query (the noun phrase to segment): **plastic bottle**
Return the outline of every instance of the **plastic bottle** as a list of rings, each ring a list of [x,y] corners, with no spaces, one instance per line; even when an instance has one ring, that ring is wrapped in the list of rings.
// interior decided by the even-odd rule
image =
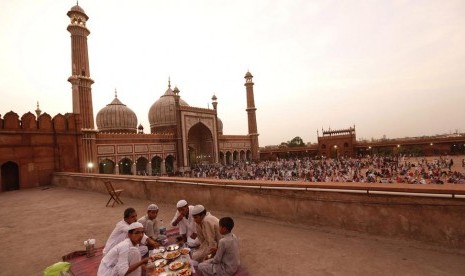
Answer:
[[[162,235],[166,235],[166,226],[165,228],[162,218],[160,221],[160,228],[159,226],[160,234]]]

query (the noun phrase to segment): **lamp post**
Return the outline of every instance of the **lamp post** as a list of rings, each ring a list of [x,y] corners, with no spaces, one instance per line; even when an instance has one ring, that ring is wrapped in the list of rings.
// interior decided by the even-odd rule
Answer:
[[[88,173],[92,173],[93,168],[94,164],[91,162],[89,162],[87,163]]]

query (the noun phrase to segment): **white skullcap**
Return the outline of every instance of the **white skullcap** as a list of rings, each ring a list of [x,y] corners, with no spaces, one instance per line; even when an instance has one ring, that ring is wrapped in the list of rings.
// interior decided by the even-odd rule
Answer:
[[[183,207],[187,205],[188,205],[187,201],[185,200],[179,200],[176,205],[178,209],[179,208]]]
[[[197,215],[204,211],[205,209],[203,205],[198,205],[194,206],[194,207],[192,211],[192,215]]]
[[[139,222],[133,222],[135,223],[131,223],[128,228],[128,231],[139,228],[144,228],[142,224]]]
[[[152,211],[159,210],[158,206],[155,204],[150,204],[147,209],[148,211]]]

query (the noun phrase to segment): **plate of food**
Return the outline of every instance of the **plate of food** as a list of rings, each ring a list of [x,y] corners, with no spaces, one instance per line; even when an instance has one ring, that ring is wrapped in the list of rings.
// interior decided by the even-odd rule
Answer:
[[[154,262],[155,267],[162,267],[166,265],[167,264],[167,260],[163,259],[159,259]]]
[[[163,254],[159,253],[156,253],[150,256],[155,260],[162,259],[163,258]]]
[[[168,251],[174,251],[179,249],[179,245],[177,244],[172,244],[166,247],[167,252]]]
[[[153,276],[166,275],[167,273],[166,269],[162,267],[158,268],[156,268],[148,275]]]
[[[179,250],[181,254],[185,255],[189,254],[191,250],[189,249],[191,248],[182,248]]]
[[[183,262],[179,261],[174,261],[176,262],[172,262],[169,266],[169,269],[173,271],[178,270],[184,267],[185,264]]]
[[[189,268],[184,268],[180,270],[179,270],[176,275],[177,276],[190,276],[191,274],[191,269]]]
[[[181,255],[182,254],[178,251],[170,251],[172,252],[167,252],[164,256],[165,259],[167,260],[171,260],[175,259]]]

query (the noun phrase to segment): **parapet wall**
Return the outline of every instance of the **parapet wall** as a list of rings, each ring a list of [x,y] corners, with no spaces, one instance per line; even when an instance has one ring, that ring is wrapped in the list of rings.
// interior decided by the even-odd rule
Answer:
[[[319,225],[358,231],[376,235],[411,239],[454,248],[465,248],[465,187],[458,185],[438,185],[419,186],[396,184],[381,184],[321,183],[317,184],[280,182],[232,181],[224,180],[131,176],[119,176],[95,174],[55,173],[52,183],[57,186],[107,193],[102,181],[111,180],[116,189],[124,189],[122,196],[151,200],[157,203],[175,204],[179,199],[185,199],[192,204],[203,204],[208,209],[229,212],[233,215],[252,215],[275,219],[286,223],[302,225]]]

